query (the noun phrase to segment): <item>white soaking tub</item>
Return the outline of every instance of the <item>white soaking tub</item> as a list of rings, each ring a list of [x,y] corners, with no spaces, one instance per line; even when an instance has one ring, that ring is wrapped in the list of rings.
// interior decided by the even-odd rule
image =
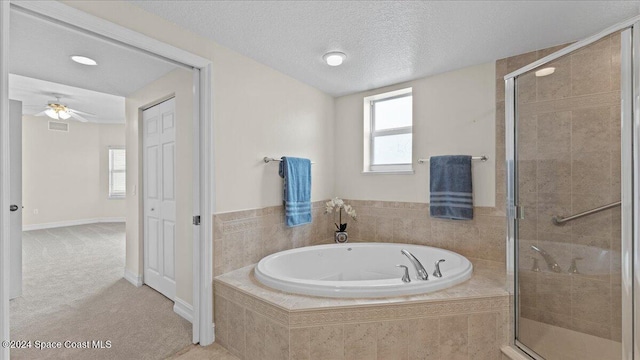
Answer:
[[[427,246],[389,243],[346,243],[305,247],[276,253],[261,259],[255,268],[255,276],[262,284],[285,292],[326,297],[356,298],[387,297],[427,293],[447,288],[468,280],[472,275],[472,263],[463,256],[451,251]],[[416,270],[407,257],[400,252],[405,248],[418,259],[429,274],[429,280],[417,279]],[[407,283],[402,281],[403,269],[396,267],[397,263],[408,266],[411,282]],[[440,265],[442,278],[433,277],[435,262],[441,259],[446,259]]]

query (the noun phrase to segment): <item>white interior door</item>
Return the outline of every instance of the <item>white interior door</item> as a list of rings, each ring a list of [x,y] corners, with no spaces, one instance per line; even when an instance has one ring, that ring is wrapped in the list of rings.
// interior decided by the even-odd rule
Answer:
[[[176,218],[175,201],[175,124],[175,99],[173,98],[143,111],[143,167],[144,201],[144,282],[173,301],[175,297],[175,222]]]
[[[10,140],[10,212],[10,298],[11,299],[21,296],[22,292],[22,102],[10,99],[10,122],[9,126]]]

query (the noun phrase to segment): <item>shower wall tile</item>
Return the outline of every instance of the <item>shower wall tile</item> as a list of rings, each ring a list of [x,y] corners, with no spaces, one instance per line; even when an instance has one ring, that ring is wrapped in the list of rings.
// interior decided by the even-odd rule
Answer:
[[[619,282],[620,274],[620,208],[615,208],[573,221],[562,226],[552,225],[551,218],[557,215],[567,215],[592,209],[620,199],[620,44],[620,34],[615,34],[550,63],[556,70],[551,76],[535,77],[527,73],[518,84],[518,150],[519,200],[525,211],[525,219],[520,221],[520,317],[620,342],[620,321],[621,307]],[[531,53],[500,60],[496,64],[496,76],[500,78],[506,74],[505,64],[521,64],[523,59],[536,60],[560,49],[565,45],[537,51],[535,58]],[[561,274],[548,270],[544,259],[531,249],[530,245],[537,245],[550,253],[561,267]],[[586,274],[568,274],[568,268],[574,258],[579,272]],[[534,272],[532,256],[536,258],[541,272]],[[497,106],[503,106],[504,96],[496,97]],[[496,122],[503,122],[505,116],[501,113]],[[525,335],[527,329],[521,329],[521,334]],[[531,95],[535,89],[535,98]]]
[[[549,63],[548,67],[555,67],[555,70],[552,76],[538,77],[536,86],[537,96],[537,101],[542,101],[556,99],[568,98],[571,94],[570,78],[571,74],[571,64],[569,58],[563,58]]]

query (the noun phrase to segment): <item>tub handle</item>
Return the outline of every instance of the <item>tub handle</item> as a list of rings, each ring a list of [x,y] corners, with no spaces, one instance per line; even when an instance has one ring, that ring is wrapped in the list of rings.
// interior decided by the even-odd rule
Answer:
[[[439,278],[443,277],[442,276],[442,274],[440,270],[440,264],[441,262],[445,262],[445,259],[441,259],[435,262],[435,269],[433,273],[433,276]]]
[[[404,275],[403,275],[401,280],[405,283],[410,283],[411,281],[409,274],[409,271],[407,266],[403,265],[396,265],[396,267],[404,269]]]

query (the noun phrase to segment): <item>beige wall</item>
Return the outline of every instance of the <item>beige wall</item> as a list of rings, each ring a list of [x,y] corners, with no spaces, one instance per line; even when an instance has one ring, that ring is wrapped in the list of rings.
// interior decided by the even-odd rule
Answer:
[[[281,179],[277,176],[277,164],[266,165],[260,161],[265,156],[279,157],[285,155],[311,158],[315,163],[313,173],[312,200],[317,201],[334,196],[334,139],[334,98],[268,67],[130,4],[120,1],[99,2],[91,1],[63,1],[68,5],[211,60],[213,64],[213,106],[216,213],[279,205],[281,201]]]
[[[474,192],[474,206],[495,206],[495,63],[487,63],[388,87],[336,98],[336,125],[335,132],[336,144],[341,144],[335,149],[336,177],[336,195],[349,199],[415,202],[429,203],[429,164],[417,165],[417,159],[435,155],[452,154],[487,155],[490,159],[485,163],[473,162]],[[413,87],[414,121],[414,175],[403,175],[363,174],[363,98],[369,96],[407,87]]]
[[[280,205],[281,201],[281,179],[277,176],[277,164],[266,165],[260,161],[265,156],[277,157],[286,155],[311,158],[315,163],[313,170],[312,200],[317,201],[334,196],[334,99],[322,92],[182,28],[172,23],[125,2],[63,1],[68,5],[211,60],[213,64],[213,110],[216,213]],[[139,223],[139,214],[133,210],[137,206],[132,202],[127,214],[127,238],[133,240],[128,245],[127,269],[136,274],[142,274],[140,244],[134,244],[140,236],[139,228],[129,229],[129,222]],[[191,304],[191,259],[187,260],[177,263],[177,275],[180,279],[189,277],[188,290],[178,285],[177,296]],[[137,137],[137,127],[127,127],[127,140]],[[190,244],[180,249],[182,254],[191,254]],[[128,165],[131,169],[138,164],[128,157]],[[185,214],[192,214],[189,208]],[[130,187],[128,197],[132,197]]]
[[[138,171],[130,171],[127,177],[127,214],[126,239],[127,246],[126,269],[135,274],[143,274],[143,207],[142,146],[139,135],[142,129],[141,110],[175,95],[176,103],[176,180],[176,256],[176,296],[188,303],[192,303],[192,233],[191,215],[193,207],[193,193],[192,189],[193,173],[193,148],[192,144],[193,130],[193,79],[190,70],[177,69],[132,94],[125,99],[126,113],[126,140],[129,150],[127,154],[127,167]]]
[[[23,120],[23,203],[25,208],[23,212],[23,226],[30,226],[84,220],[125,217],[125,200],[108,200],[108,145],[124,146],[124,125],[110,125],[69,121],[69,132],[48,131],[48,118],[25,116]],[[38,214],[33,213],[37,208]]]

